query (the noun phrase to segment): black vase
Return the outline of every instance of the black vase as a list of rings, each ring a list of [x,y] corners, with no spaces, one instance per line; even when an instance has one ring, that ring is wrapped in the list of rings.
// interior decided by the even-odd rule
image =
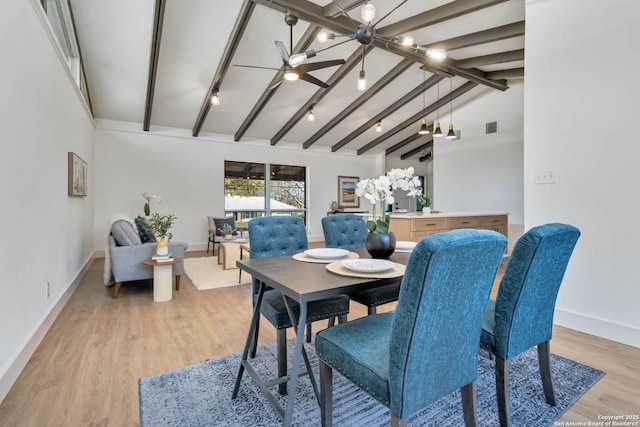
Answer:
[[[389,258],[394,252],[396,244],[396,239],[394,233],[390,232],[391,233],[368,233],[366,239],[365,246],[372,258],[383,259]]]

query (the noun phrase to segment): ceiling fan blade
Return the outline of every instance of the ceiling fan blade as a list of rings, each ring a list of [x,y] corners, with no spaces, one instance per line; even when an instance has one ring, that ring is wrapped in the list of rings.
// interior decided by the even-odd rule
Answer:
[[[283,82],[285,80],[281,79],[280,80],[270,87],[269,86],[269,90],[271,90],[275,89],[280,86]]]
[[[345,64],[345,60],[340,59],[338,60],[333,60],[323,61],[312,63],[308,63],[299,65],[296,69],[303,73],[324,68]]]
[[[304,73],[300,73],[299,78],[300,79],[319,86],[323,88],[327,88],[330,86],[329,85],[314,77],[309,74]]]
[[[237,64],[233,64],[233,66],[238,67],[248,68],[265,69],[279,71],[280,69],[281,68],[265,67],[261,66],[245,65]]]
[[[286,65],[289,65],[289,55],[283,42],[279,41],[276,40],[275,43],[279,53],[283,61]]]

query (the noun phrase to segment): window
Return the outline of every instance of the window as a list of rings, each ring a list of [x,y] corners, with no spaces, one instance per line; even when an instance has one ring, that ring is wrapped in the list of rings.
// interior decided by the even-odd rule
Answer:
[[[225,161],[225,214],[234,216],[239,227],[246,228],[246,222],[253,218],[274,215],[290,215],[299,217],[306,222],[306,168],[301,166]]]
[[[78,45],[71,11],[69,3],[64,0],[39,0],[41,6],[52,33],[55,38],[60,49],[63,57],[76,85],[77,85],[89,106],[90,104],[87,85],[84,76],[80,54],[80,50]]]

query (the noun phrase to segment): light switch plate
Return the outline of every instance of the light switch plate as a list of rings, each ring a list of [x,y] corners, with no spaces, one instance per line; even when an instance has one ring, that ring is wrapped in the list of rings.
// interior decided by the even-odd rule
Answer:
[[[552,184],[557,182],[557,171],[554,169],[539,169],[534,171],[534,184]]]

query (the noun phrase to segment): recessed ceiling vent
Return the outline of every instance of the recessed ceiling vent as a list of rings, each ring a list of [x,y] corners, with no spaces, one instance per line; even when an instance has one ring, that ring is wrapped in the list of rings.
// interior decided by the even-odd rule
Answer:
[[[488,134],[497,133],[497,121],[493,121],[495,122],[490,122],[486,123],[485,128],[485,133]]]

